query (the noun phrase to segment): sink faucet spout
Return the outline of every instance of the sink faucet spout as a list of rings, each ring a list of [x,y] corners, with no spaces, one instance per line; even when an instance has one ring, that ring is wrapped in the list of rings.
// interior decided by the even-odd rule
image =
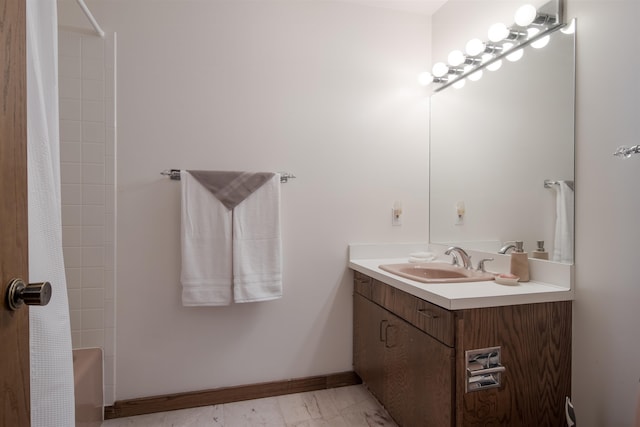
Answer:
[[[446,255],[451,255],[453,258],[453,265],[459,265],[459,259],[461,259],[464,268],[468,269],[472,268],[471,260],[471,256],[468,255],[466,251],[461,248],[456,246],[452,246],[447,249],[444,253]]]

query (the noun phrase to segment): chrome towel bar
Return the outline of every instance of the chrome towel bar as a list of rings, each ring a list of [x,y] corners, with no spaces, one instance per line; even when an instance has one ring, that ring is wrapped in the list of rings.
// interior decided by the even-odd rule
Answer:
[[[168,169],[161,172],[161,175],[167,176],[172,180],[180,180],[180,169]],[[293,173],[285,172],[279,172],[280,176],[280,183],[287,183],[289,179],[297,178]]]

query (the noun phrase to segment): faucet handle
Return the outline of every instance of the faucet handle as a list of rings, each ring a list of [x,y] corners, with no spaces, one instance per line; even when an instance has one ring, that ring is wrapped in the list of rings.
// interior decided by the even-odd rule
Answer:
[[[477,270],[482,272],[486,272],[485,267],[485,263],[488,261],[492,261],[495,259],[493,258],[487,258],[483,259],[478,262]]]

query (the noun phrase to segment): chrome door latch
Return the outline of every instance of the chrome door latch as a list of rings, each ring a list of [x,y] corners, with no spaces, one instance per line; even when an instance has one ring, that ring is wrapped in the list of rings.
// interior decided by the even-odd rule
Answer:
[[[44,306],[48,304],[52,295],[52,288],[50,282],[35,283],[26,285],[22,279],[12,279],[8,286],[6,296],[7,305],[12,310],[16,310],[24,305]]]

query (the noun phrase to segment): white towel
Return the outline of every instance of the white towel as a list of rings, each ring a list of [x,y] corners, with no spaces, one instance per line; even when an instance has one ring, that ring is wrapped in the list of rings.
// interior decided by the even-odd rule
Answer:
[[[565,181],[559,181],[556,187],[557,194],[556,199],[556,222],[555,231],[554,248],[552,260],[558,262],[573,263],[573,252],[574,238],[573,234],[574,226],[574,192]]]
[[[250,302],[271,300],[282,297],[282,268],[280,222],[280,174],[275,175],[233,209],[233,268],[234,302]]]
[[[183,306],[204,306],[229,305],[232,299],[231,289],[232,277],[232,211],[228,210],[210,191],[206,189],[186,171],[181,171],[182,203],[182,216],[181,220],[182,236],[182,261],[181,282],[183,286],[182,295]]]

